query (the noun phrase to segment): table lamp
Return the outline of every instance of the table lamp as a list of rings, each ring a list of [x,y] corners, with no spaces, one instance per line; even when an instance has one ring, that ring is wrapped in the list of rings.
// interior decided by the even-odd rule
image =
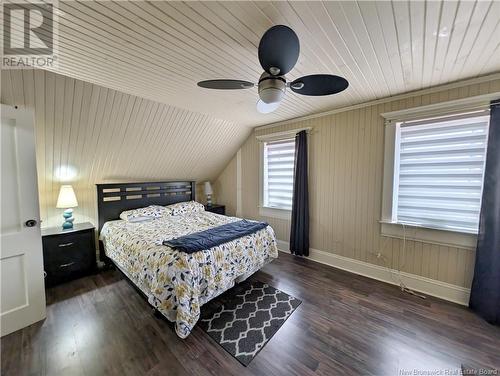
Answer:
[[[211,195],[212,197],[213,191],[211,185],[209,181],[208,181],[204,183],[204,192],[207,197],[207,206],[212,206]]]
[[[73,208],[78,206],[78,204],[72,185],[61,185],[56,207],[57,208],[67,209],[63,213],[64,221],[63,226],[62,224],[63,229],[69,229],[73,228],[73,223],[74,219],[72,216],[73,212]]]

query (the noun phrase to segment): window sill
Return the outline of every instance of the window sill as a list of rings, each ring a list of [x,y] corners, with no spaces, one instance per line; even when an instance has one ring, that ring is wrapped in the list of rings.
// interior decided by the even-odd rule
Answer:
[[[465,233],[447,230],[441,230],[409,225],[405,225],[405,230],[402,224],[381,220],[381,232],[382,236],[402,239],[405,234],[407,240],[419,241],[429,243],[453,247],[469,249],[476,249],[477,235],[475,234]]]
[[[266,207],[260,206],[259,209],[259,215],[264,217],[268,217],[272,218],[290,220],[291,218],[291,210],[275,208]]]

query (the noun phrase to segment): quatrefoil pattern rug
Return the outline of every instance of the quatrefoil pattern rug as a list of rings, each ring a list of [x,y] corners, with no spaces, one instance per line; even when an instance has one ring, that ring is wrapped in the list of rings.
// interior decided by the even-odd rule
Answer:
[[[257,354],[280,328],[300,304],[300,300],[264,283],[256,281],[250,282],[245,281],[229,290],[218,298],[204,306],[199,324],[210,336],[241,363],[247,366]]]

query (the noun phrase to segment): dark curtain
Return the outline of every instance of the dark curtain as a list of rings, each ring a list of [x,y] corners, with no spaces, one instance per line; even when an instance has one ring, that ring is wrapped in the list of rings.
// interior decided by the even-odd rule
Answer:
[[[469,306],[490,323],[500,325],[500,99],[491,103],[489,132],[481,209],[474,275]]]
[[[293,198],[291,222],[290,245],[290,252],[297,255],[305,256],[309,256],[309,213],[308,190],[308,161],[307,138],[307,132],[304,130],[297,134],[295,140],[295,155],[294,178]]]

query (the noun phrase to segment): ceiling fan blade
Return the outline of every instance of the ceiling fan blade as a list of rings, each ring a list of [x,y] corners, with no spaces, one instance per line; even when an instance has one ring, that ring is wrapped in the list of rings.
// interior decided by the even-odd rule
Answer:
[[[296,93],[311,96],[321,96],[335,94],[345,90],[349,85],[348,81],[344,78],[339,76],[324,74],[316,74],[301,77],[290,83],[290,89]]]
[[[241,80],[221,79],[212,80],[200,81],[197,85],[204,88],[213,89],[225,90],[246,89],[254,87],[254,83],[246,81]]]
[[[299,40],[295,32],[289,27],[282,25],[276,25],[267,30],[261,39],[259,45],[258,54],[260,63],[263,69],[270,74],[275,75],[285,75],[295,66],[300,52],[300,45]]]

